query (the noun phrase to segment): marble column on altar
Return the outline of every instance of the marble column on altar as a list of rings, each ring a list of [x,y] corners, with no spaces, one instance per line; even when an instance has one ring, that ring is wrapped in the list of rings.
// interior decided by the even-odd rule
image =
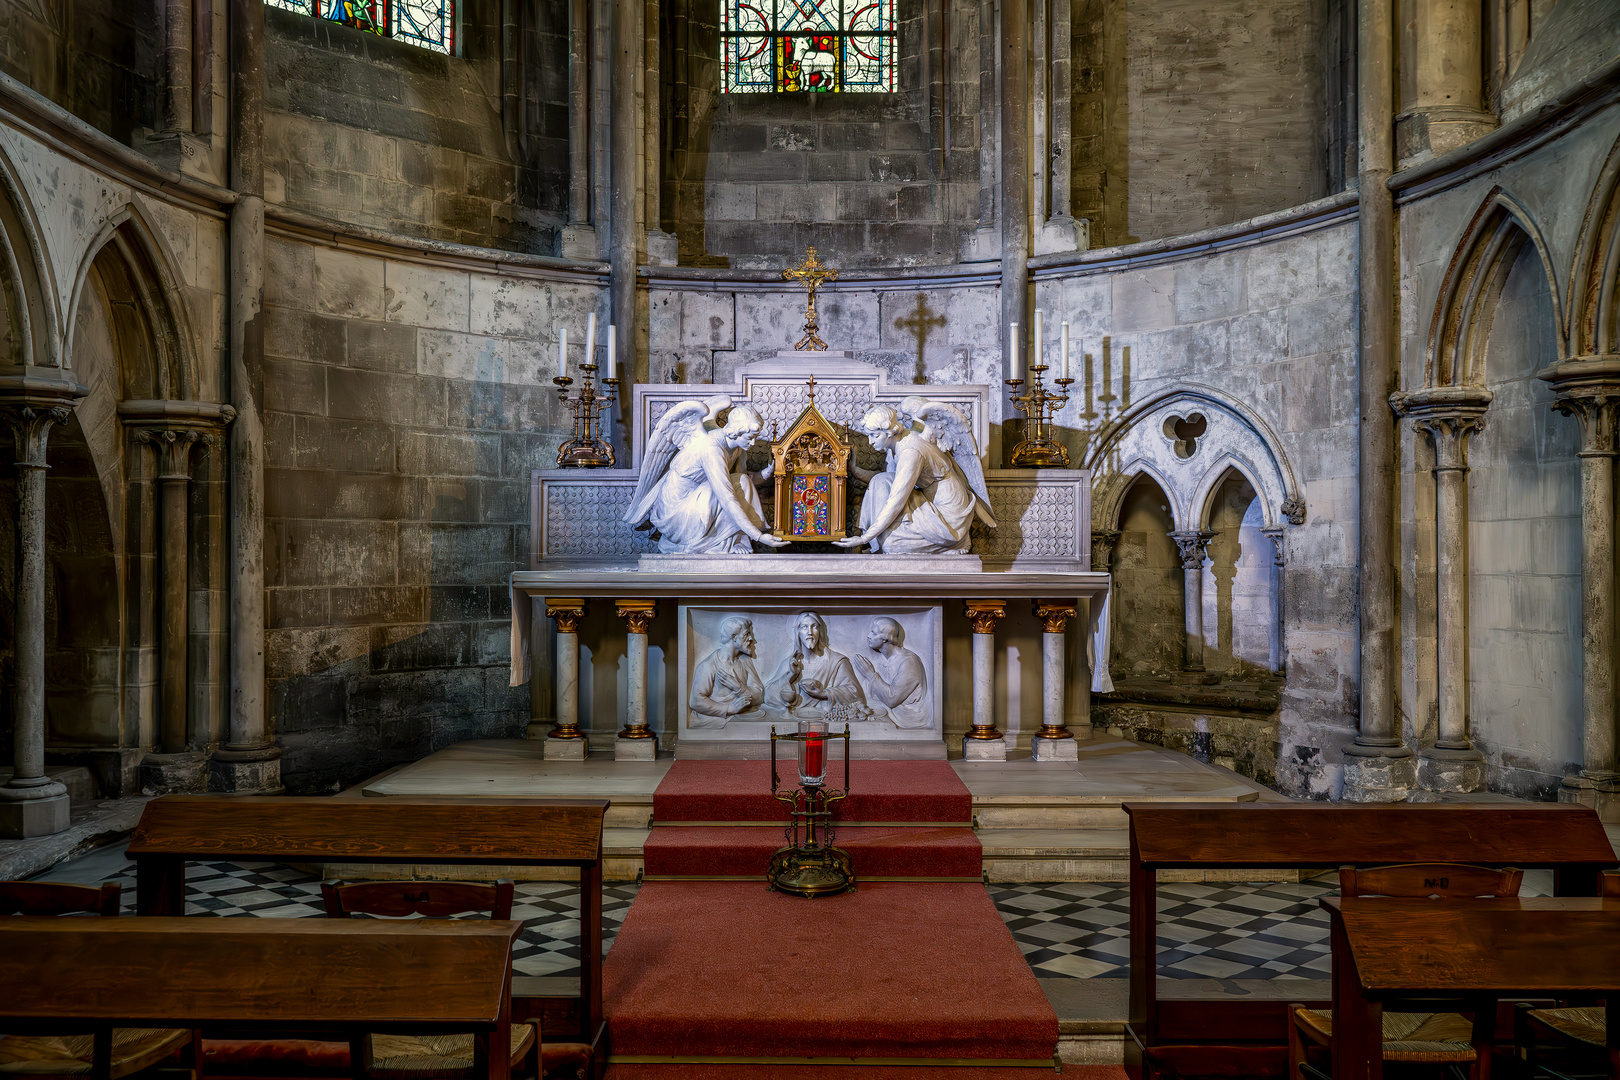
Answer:
[[[622,599],[615,602],[617,614],[627,623],[626,726],[619,732],[615,742],[615,760],[656,760],[658,740],[648,726],[648,627],[656,612],[656,601],[649,599]]]
[[[1077,740],[1065,724],[1066,683],[1065,658],[1067,624],[1076,614],[1077,608],[1075,602],[1042,600],[1035,603],[1033,612],[1043,625],[1043,698],[1042,727],[1032,739],[1032,755],[1035,761],[1078,760]]]
[[[1397,411],[1412,418],[1414,430],[1431,438],[1435,449],[1436,638],[1437,738],[1420,752],[1417,768],[1418,785],[1428,791],[1472,792],[1484,784],[1484,756],[1471,744],[1467,711],[1468,675],[1467,445],[1469,437],[1481,428],[1492,394],[1481,387],[1446,387],[1420,389],[1391,399]]]
[[[1184,617],[1185,639],[1184,671],[1202,672],[1204,668],[1203,598],[1203,563],[1206,557],[1208,544],[1216,534],[1206,530],[1177,530],[1169,534],[1178,546],[1184,573]]]
[[[543,755],[546,760],[584,761],[588,752],[588,738],[579,728],[579,651],[578,630],[586,612],[585,600],[576,598],[563,599],[547,597],[545,614],[556,623],[556,641],[554,675],[556,725],[545,739]]]
[[[1557,799],[1593,805],[1606,822],[1620,821],[1620,763],[1616,745],[1614,665],[1615,537],[1614,486],[1617,412],[1620,408],[1620,355],[1569,359],[1539,373],[1537,377],[1552,384],[1557,395],[1553,408],[1579,423],[1582,501],[1582,690],[1583,712],[1582,765],[1579,772],[1563,777]]]
[[[1006,601],[997,599],[966,600],[965,613],[973,628],[972,653],[973,727],[963,738],[964,757],[968,760],[1007,760],[1006,740],[996,727],[994,712],[995,627],[1005,613]]]
[[[121,403],[119,413],[139,444],[151,447],[156,461],[161,535],[159,625],[159,732],[156,752],[146,754],[141,761],[141,791],[149,795],[204,792],[208,786],[208,732],[195,733],[190,730],[189,635],[191,538],[189,525],[193,450],[200,444],[213,448],[220,445],[219,430],[236,416],[231,406],[200,402],[136,401]]]
[[[13,776],[0,789],[0,837],[27,838],[61,832],[69,826],[69,794],[63,784],[46,776],[44,758],[46,518],[46,449],[51,425],[65,423],[85,388],[65,382],[57,392],[23,392],[0,403],[0,413],[9,422],[15,442],[17,477],[17,525],[16,609],[14,625],[15,679]]]

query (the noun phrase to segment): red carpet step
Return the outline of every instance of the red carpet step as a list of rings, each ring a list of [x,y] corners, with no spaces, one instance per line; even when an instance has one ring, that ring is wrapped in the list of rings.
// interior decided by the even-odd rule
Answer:
[[[835,820],[846,823],[862,822],[970,826],[972,803],[971,794],[947,762],[857,760],[850,763],[850,796],[835,804]],[[770,761],[702,760],[676,760],[654,793],[654,822],[659,825],[694,823],[786,823],[788,808],[770,796]],[[778,772],[784,787],[798,786],[794,764],[780,761]],[[827,780],[834,787],[843,785],[843,762],[829,762]]]
[[[640,891],[604,963],[604,989],[614,1063],[622,1066],[658,1064],[636,1058],[670,1059],[756,1059],[825,1057],[903,1059],[919,1065],[948,1060],[1050,1061],[1057,1045],[1057,1017],[982,885],[974,884],[869,883],[852,893],[811,900],[771,892],[758,883],[648,882]]]
[[[873,1080],[874,1076],[880,1080],[1128,1080],[1123,1066],[1065,1064],[1060,1074],[1049,1065],[1042,1068],[923,1066],[886,1067],[879,1072],[868,1066],[805,1065],[671,1064],[649,1065],[611,1064],[606,1073],[607,1080]]]
[[[880,878],[954,878],[978,881],[982,873],[982,847],[972,829],[900,827],[837,827],[834,844],[848,853],[858,881]],[[762,880],[772,853],[785,845],[784,830],[777,826],[723,828],[662,826],[654,828],[644,846],[644,872],[648,880],[664,877],[710,878],[745,877]]]

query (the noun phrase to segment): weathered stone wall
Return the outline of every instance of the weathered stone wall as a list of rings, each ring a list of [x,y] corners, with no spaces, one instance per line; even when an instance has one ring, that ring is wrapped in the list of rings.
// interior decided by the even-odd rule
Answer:
[[[1149,476],[1139,479],[1128,493],[1117,526],[1120,535],[1115,547],[1111,567],[1116,586],[1115,632],[1112,671],[1121,678],[1179,673],[1184,662],[1184,577],[1176,545],[1169,535],[1175,528],[1163,491]]]
[[[158,126],[159,59],[162,53],[161,6],[154,0],[61,0],[52,4],[25,0],[0,0],[0,70],[63,106],[82,119],[121,142],[131,143],[140,129]]]
[[[551,464],[565,423],[554,389],[557,327],[579,335],[602,290],[595,284],[528,275],[475,272],[276,239],[267,246],[266,361],[268,658],[273,722],[284,753],[283,777],[290,790],[312,791],[355,780],[465,738],[521,735],[530,713],[527,688],[509,688],[508,575],[527,561],[529,471]]]
[[[1289,464],[1303,492],[1305,523],[1284,529],[1287,557],[1283,593],[1286,676],[1282,691],[1276,774],[1279,788],[1294,795],[1326,797],[1334,790],[1339,749],[1353,736],[1358,712],[1356,579],[1357,447],[1355,225],[1349,212],[1294,236],[1251,244],[1235,241],[1226,250],[1190,249],[1137,269],[1116,269],[1097,255],[1040,271],[1036,298],[1050,325],[1065,319],[1072,323],[1075,387],[1057,421],[1076,451],[1088,446],[1127,406],[1173,388],[1206,386],[1237,398],[1272,430],[1278,455]]]
[[[1206,670],[1238,674],[1268,668],[1273,633],[1272,592],[1273,543],[1260,530],[1264,523],[1263,510],[1252,485],[1240,474],[1233,471],[1215,492],[1208,514],[1207,528],[1215,533],[1207,548],[1208,558],[1202,571],[1204,658]]]
[[[1002,351],[997,339],[999,289],[979,275],[961,275],[958,280],[920,279],[913,285],[898,275],[892,278],[848,279],[818,293],[820,333],[831,349],[851,349],[860,360],[885,368],[890,384],[998,384]],[[685,288],[675,276],[656,280],[649,292],[651,382],[730,383],[738,367],[792,348],[803,334],[805,291],[781,281],[779,275],[731,275],[715,272],[685,274]],[[1006,412],[1005,397],[993,393],[990,408],[992,465],[1000,464],[999,428]]]
[[[549,255],[566,214],[568,174],[567,67],[567,5],[565,0],[525,0],[520,44],[525,102],[518,132],[502,130],[499,3],[487,0],[460,5],[460,55],[452,57],[292,12],[266,7],[266,195],[270,202],[395,233]]]
[[[678,236],[682,264],[753,268],[795,264],[807,245],[817,246],[824,260],[838,266],[900,266],[956,262],[962,239],[978,218],[978,54],[977,4],[946,4],[951,51],[940,49],[942,13],[927,0],[901,0],[897,94],[722,94],[717,5],[676,0],[667,18],[680,49],[669,56],[665,89],[666,138],[662,228]]]
[[[1223,7],[1196,0],[1077,0],[1074,11],[1075,144],[1071,162],[1075,217],[1090,217],[1093,248],[1156,239],[1225,224],[1303,203],[1328,193],[1330,134],[1326,126],[1328,75],[1339,66],[1338,39],[1326,33],[1330,4],[1324,0],[1281,0],[1264,4]]]

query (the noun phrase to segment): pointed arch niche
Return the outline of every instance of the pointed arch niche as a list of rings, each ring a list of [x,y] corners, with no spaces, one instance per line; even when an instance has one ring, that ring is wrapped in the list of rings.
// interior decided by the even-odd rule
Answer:
[[[1131,736],[1179,748],[1265,780],[1275,775],[1276,714],[1286,650],[1282,634],[1282,536],[1288,526],[1304,523],[1306,510],[1295,475],[1270,427],[1241,400],[1211,387],[1185,386],[1139,401],[1102,434],[1083,464],[1093,471],[1093,567],[1114,573],[1116,625],[1111,669],[1118,690],[1099,701],[1105,722]],[[1224,717],[1251,716],[1254,725],[1232,719],[1210,724],[1209,708]]]
[[[1433,638],[1434,667],[1420,664],[1413,721],[1420,746],[1417,783],[1429,791],[1469,792],[1484,787],[1487,761],[1474,739],[1480,734],[1494,752],[1548,759],[1576,725],[1570,707],[1578,677],[1566,670],[1574,660],[1578,672],[1578,592],[1571,589],[1578,550],[1578,494],[1573,433],[1551,411],[1555,394],[1535,376],[1566,350],[1557,286],[1546,243],[1534,220],[1511,194],[1496,186],[1486,195],[1459,241],[1438,293],[1426,345],[1422,385],[1391,397],[1392,408],[1410,420],[1418,438],[1416,512],[1420,523],[1432,522],[1433,550],[1416,551],[1418,636]]]

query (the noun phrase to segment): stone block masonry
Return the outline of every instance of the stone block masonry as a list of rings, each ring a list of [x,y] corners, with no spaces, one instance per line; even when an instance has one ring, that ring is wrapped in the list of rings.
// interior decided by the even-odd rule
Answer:
[[[555,326],[581,327],[600,290],[586,286],[404,263],[282,240],[269,244],[267,283],[267,443],[266,498],[267,667],[273,724],[284,752],[283,780],[292,792],[330,790],[463,739],[520,735],[529,721],[528,689],[507,687],[509,603],[505,578],[526,560],[529,543],[527,483],[532,468],[551,465],[566,423],[548,379],[555,373]]]
[[[265,158],[267,197],[288,207],[400,234],[540,254],[551,254],[566,213],[568,156],[567,85],[567,18],[565,4],[530,4],[535,22],[520,29],[521,50],[535,61],[524,68],[525,100],[517,138],[509,142],[497,99],[489,93],[500,77],[498,5],[474,5],[459,13],[460,56],[450,57],[291,12],[266,7],[267,51]]]

